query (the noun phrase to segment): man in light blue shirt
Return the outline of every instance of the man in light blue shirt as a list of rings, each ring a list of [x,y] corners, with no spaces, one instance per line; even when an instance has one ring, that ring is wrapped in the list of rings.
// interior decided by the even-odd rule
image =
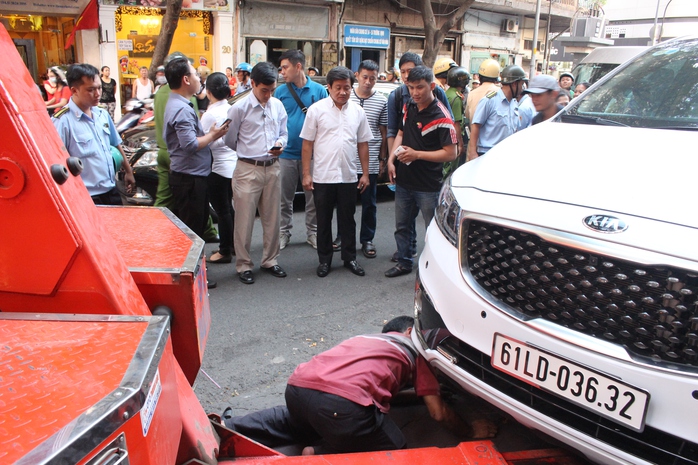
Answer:
[[[255,218],[255,213],[258,209],[263,229],[263,250],[261,270],[280,278],[286,277],[286,273],[278,264],[279,250],[280,170],[278,160],[288,141],[287,114],[282,103],[272,95],[276,86],[277,70],[271,63],[261,62],[254,66],[250,74],[252,89],[248,96],[228,110],[229,130],[225,139],[226,145],[237,151],[238,161],[233,176],[233,196],[235,204],[234,239],[236,246],[236,268],[240,281],[246,284],[254,284],[253,263],[250,256],[251,240]]]
[[[301,162],[302,142],[299,136],[304,123],[307,109],[316,102],[328,96],[326,89],[321,85],[308,78],[304,73],[305,57],[301,51],[290,49],[283,53],[280,58],[280,69],[286,83],[276,89],[275,95],[283,104],[288,115],[288,129],[289,137],[288,144],[280,157],[281,181],[280,244],[281,250],[290,242],[293,216],[293,201],[298,183],[302,180],[302,166]],[[312,191],[305,190],[305,211],[307,243],[317,249],[317,220],[315,206]],[[295,99],[292,92],[296,94],[301,101],[302,107]]]
[[[98,107],[102,87],[99,70],[90,64],[76,64],[69,67],[66,76],[72,95],[67,105],[53,115],[52,121],[70,156],[81,158],[84,167],[81,177],[95,204],[122,205],[121,197],[116,188],[115,163],[111,153],[111,146],[115,147],[122,153],[123,159],[122,165],[126,173],[125,180],[128,193],[135,187],[135,180],[128,160],[124,155],[121,145],[122,140],[118,134],[108,112]]]
[[[523,69],[515,64],[504,68],[501,74],[502,80],[502,88],[488,92],[479,102],[471,123],[471,143],[468,148],[468,161],[486,153],[495,145],[519,130],[523,124],[518,105],[517,99],[521,96],[524,89],[524,84],[527,80]]]

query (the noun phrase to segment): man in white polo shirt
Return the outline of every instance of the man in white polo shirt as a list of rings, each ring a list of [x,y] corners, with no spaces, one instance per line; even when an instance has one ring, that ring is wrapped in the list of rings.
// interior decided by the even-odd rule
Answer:
[[[313,190],[317,215],[317,249],[320,264],[317,269],[318,277],[325,277],[330,272],[333,252],[332,243],[332,223],[333,209],[337,207],[339,233],[342,239],[341,257],[345,267],[357,276],[365,276],[364,269],[356,262],[356,224],[354,218],[356,206],[356,189],[362,192],[369,186],[368,143],[373,137],[368,121],[361,106],[350,100],[354,76],[349,69],[340,66],[332,69],[326,76],[330,98],[323,99],[309,107],[300,137],[303,141],[302,155],[303,185],[304,190]],[[357,149],[363,173],[357,184],[357,174],[356,157]],[[313,167],[311,176],[311,160]]]

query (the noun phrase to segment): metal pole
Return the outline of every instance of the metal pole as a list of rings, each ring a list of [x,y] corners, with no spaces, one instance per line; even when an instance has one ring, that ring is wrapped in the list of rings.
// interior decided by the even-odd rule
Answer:
[[[532,47],[532,51],[530,63],[529,78],[535,77],[536,67],[536,56],[537,50],[538,34],[540,18],[541,0],[537,0],[536,6],[536,10],[534,30]]]
[[[549,54],[550,54],[549,47],[550,27],[551,19],[551,14],[552,4],[554,0],[549,0],[549,7],[546,31],[543,66],[543,74],[548,74],[548,70]]]
[[[657,41],[658,23],[658,14],[661,0],[657,0],[657,4],[655,16],[654,21],[654,27],[652,37],[652,45],[656,45]]]

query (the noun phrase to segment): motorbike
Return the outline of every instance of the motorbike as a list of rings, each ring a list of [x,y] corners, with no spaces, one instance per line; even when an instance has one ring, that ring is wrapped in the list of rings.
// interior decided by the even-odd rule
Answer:
[[[117,132],[121,135],[126,131],[153,118],[153,99],[146,99],[142,100],[134,99],[129,99],[124,106],[125,113],[116,125]]]

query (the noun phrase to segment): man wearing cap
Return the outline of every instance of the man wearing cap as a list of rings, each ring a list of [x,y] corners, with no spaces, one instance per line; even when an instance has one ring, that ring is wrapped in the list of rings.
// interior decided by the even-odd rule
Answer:
[[[386,81],[388,82],[399,83],[399,78],[400,76],[399,69],[394,68],[390,68],[386,73]]]
[[[574,77],[570,72],[565,72],[560,75],[559,80],[560,93],[568,93],[571,99],[573,98],[574,92],[572,87],[574,83]]]
[[[486,153],[495,145],[519,130],[521,126],[521,122],[517,99],[521,96],[526,78],[525,72],[520,66],[510,65],[501,72],[502,87],[491,91],[479,102],[471,123],[471,138],[468,150],[468,162]]]
[[[556,103],[556,99],[560,90],[557,82],[554,77],[547,75],[538,75],[531,80],[528,88],[524,90],[524,94],[529,94],[535,108],[538,113],[533,117],[532,125],[540,123],[553,117],[559,111],[564,107]]]
[[[158,93],[157,92],[162,86],[167,84],[167,81],[165,75],[165,67],[163,66],[158,66],[157,70],[156,71],[155,82],[154,80],[155,85],[155,89],[154,93]]]
[[[469,122],[471,122],[479,102],[484,96],[497,88],[496,84],[499,79],[500,67],[497,61],[492,59],[487,59],[482,62],[479,68],[478,73],[473,75],[478,77],[478,86],[473,88],[470,92],[466,100],[464,116]]]

